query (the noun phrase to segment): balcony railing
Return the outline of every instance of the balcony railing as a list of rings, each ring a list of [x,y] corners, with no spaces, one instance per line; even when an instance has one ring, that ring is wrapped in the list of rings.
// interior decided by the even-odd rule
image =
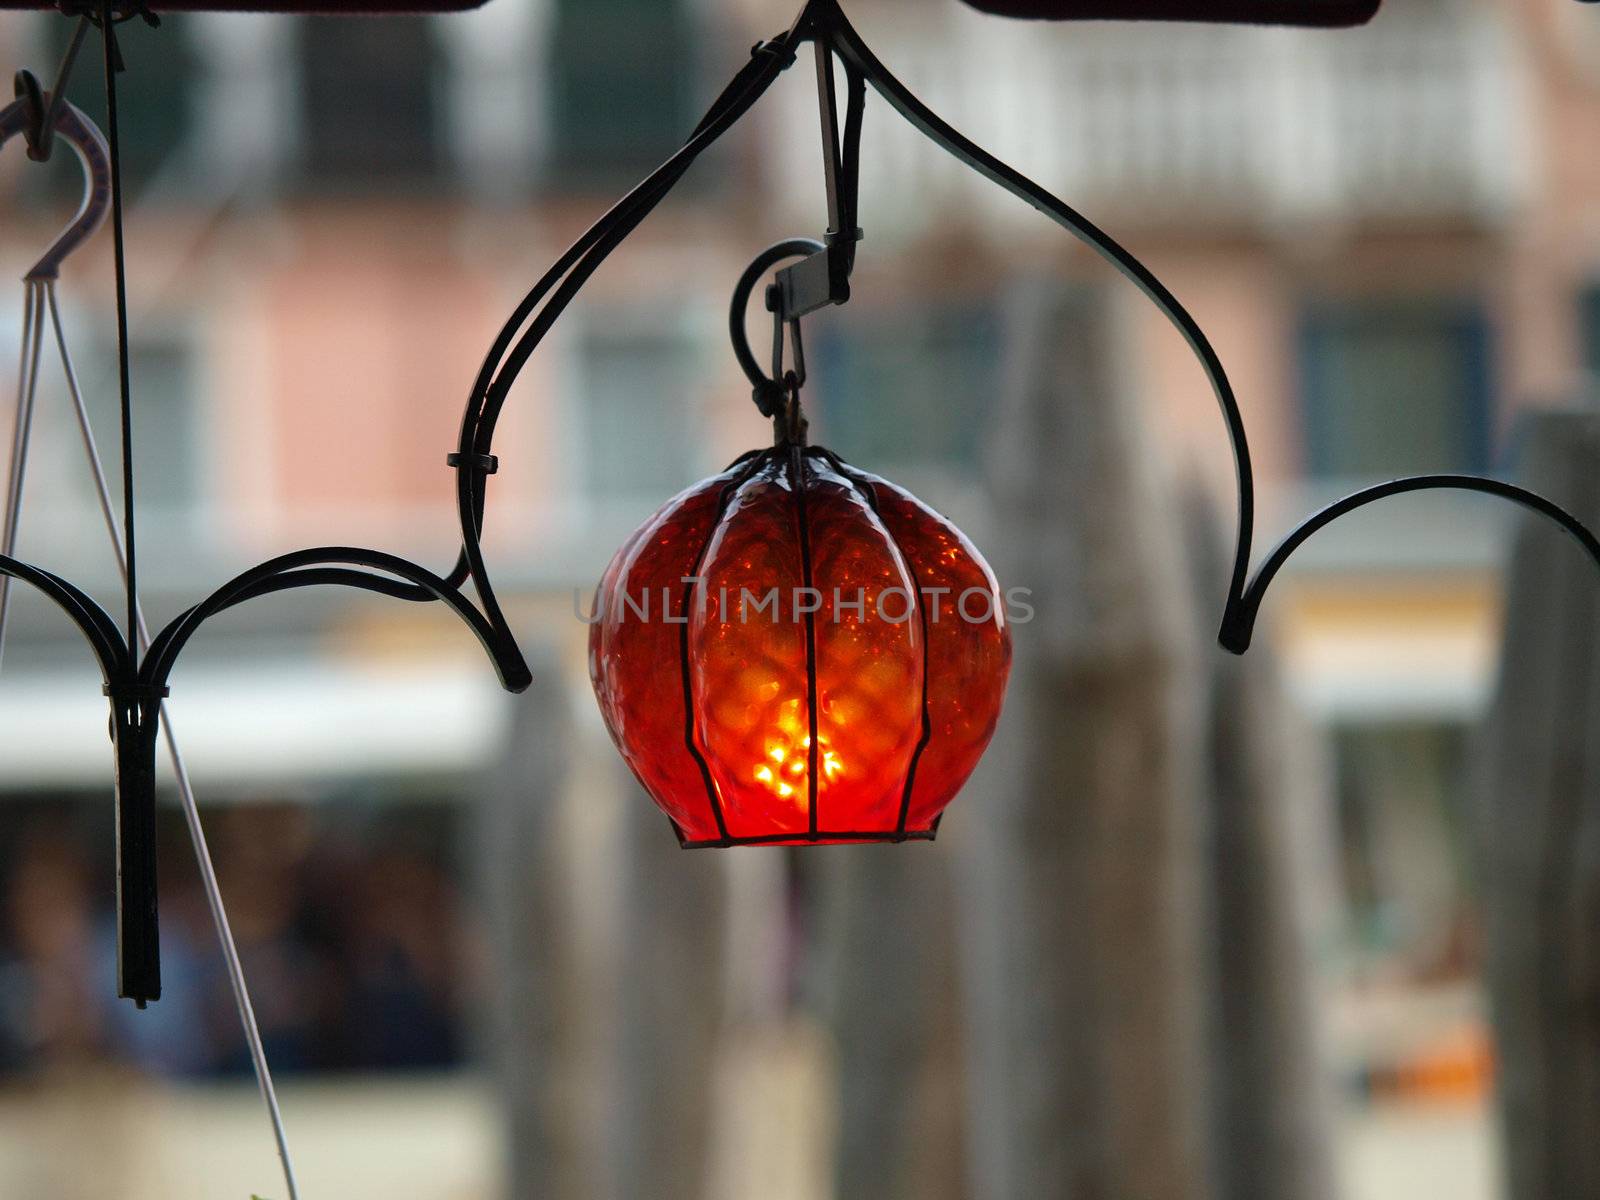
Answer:
[[[1432,5],[1430,13],[1386,16],[1364,30],[1345,32],[1146,25],[1060,28],[959,18],[876,24],[896,32],[879,49],[889,67],[957,128],[1091,214],[1115,214],[1118,221],[1260,223],[1318,221],[1449,219],[1492,220],[1516,200],[1522,174],[1516,151],[1518,76],[1512,38],[1494,10],[1456,3]],[[961,213],[984,224],[1012,219],[1022,211],[1018,203],[929,146],[879,105],[873,105],[864,145],[863,222],[871,234]],[[813,101],[803,88],[785,88],[778,118],[787,152],[777,183],[798,214],[814,206],[818,165]]]

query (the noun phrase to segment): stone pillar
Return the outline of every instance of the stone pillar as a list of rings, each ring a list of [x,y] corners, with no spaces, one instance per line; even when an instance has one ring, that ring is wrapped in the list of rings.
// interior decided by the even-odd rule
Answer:
[[[1199,980],[1203,956],[1196,781],[1205,777],[1196,648],[1179,516],[1156,468],[1141,412],[1114,372],[1118,330],[1106,294],[1041,283],[1019,290],[1008,323],[1007,359],[1014,371],[996,399],[996,440],[989,459],[998,513],[991,557],[1004,587],[1031,587],[1035,619],[1016,628],[1016,665],[1001,729],[966,803],[982,810],[967,830],[964,947],[968,997],[972,1194],[980,1200],[1076,1200],[1087,1197],[1193,1200],[1206,1196]]]

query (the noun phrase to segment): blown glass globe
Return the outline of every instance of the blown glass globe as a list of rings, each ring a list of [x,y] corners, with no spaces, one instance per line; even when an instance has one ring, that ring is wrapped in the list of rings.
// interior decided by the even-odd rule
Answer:
[[[672,499],[639,528],[615,555],[600,581],[590,639],[590,670],[603,718],[622,755],[686,846],[832,843],[932,839],[944,811],[971,774],[995,731],[1009,674],[1012,641],[999,586],[981,554],[955,526],[898,485],[855,469],[824,448],[790,445],[750,454]]]

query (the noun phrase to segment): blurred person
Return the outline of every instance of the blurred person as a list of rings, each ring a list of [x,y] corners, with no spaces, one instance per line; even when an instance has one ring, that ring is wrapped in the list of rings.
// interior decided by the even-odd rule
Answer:
[[[299,808],[287,806],[240,805],[218,822],[217,850],[218,872],[266,1052],[275,1070],[286,1073],[317,1068],[318,977],[324,967],[300,929],[305,863],[314,834],[311,817]],[[225,976],[218,972],[209,991],[212,1029],[237,1027],[235,1004]],[[233,1036],[217,1059],[217,1070],[231,1075],[251,1071],[248,1049],[240,1037]]]
[[[21,839],[4,893],[5,957],[0,969],[0,1065],[9,1071],[39,1072],[103,1059],[107,1050],[106,1008],[100,1001],[102,953],[87,865],[76,842],[61,831],[32,830]]]
[[[208,908],[201,892],[187,833],[174,811],[160,813],[161,910],[162,995],[160,1001],[142,1010],[115,997],[116,931],[114,915],[107,906],[97,917],[96,996],[104,1009],[107,1028],[117,1054],[148,1074],[177,1078],[199,1076],[214,1072],[225,1047],[241,1041],[236,1020],[223,1027],[210,1019],[210,995],[227,984]]]
[[[114,1177],[129,1194],[144,1194],[152,1164],[150,1123],[154,1109],[140,1076],[124,1068],[111,1013],[116,1001],[110,945],[109,887],[97,891],[96,863],[85,851],[82,837],[69,826],[43,820],[26,828],[13,847],[3,898],[4,957],[0,961],[0,1064],[14,1078],[0,1096],[0,1195],[38,1197],[42,1200],[86,1200],[104,1193],[106,1179]]]
[[[350,1066],[365,1069],[441,1070],[458,1065],[461,1059],[462,957],[455,951],[462,904],[455,888],[442,869],[425,855],[401,846],[389,846],[363,864],[354,894],[358,902],[345,909],[348,999],[342,1042],[350,1056]]]

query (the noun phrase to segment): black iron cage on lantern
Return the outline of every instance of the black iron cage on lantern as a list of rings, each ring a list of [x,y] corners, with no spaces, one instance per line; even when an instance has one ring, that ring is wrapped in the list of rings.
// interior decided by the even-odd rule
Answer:
[[[60,8],[80,21],[54,86],[46,90],[25,71],[0,135],[25,134],[33,157],[48,156],[52,132],[81,119],[60,94],[89,25],[101,28],[108,103],[108,154],[84,158],[109,197],[114,232],[120,363],[127,620],[121,626],[83,590],[46,568],[0,553],[0,575],[27,584],[53,601],[81,631],[98,661],[110,701],[117,781],[119,992],[141,1004],[160,996],[153,833],[157,747],[170,677],[184,648],[208,618],[251,600],[292,589],[338,585],[411,602],[439,602],[454,610],[478,638],[505,688],[521,692],[531,676],[492,585],[480,540],[495,458],[494,435],[509,393],[530,357],[594,272],[665,198],[705,151],[739,121],[809,45],[814,56],[830,227],[821,242],[795,238],[760,255],[739,285],[731,327],[735,352],[764,414],[772,415],[785,385],[781,370],[765,374],[744,339],[744,303],[761,277],[773,272],[766,296],[774,327],[776,365],[781,368],[785,335],[797,350],[800,318],[846,300],[861,232],[854,223],[860,139],[868,90],[928,140],[1079,239],[1141,290],[1187,340],[1211,384],[1231,442],[1239,484],[1236,548],[1220,626],[1220,645],[1237,654],[1247,649],[1264,595],[1283,564],[1307,538],[1341,515],[1386,497],[1432,487],[1476,491],[1516,502],[1557,522],[1600,566],[1600,542],[1572,516],[1546,499],[1508,483],[1465,475],[1423,475],[1395,480],[1355,493],[1316,513],[1287,536],[1251,571],[1255,487],[1243,419],[1223,365],[1197,321],[1151,271],[1095,223],[951,127],[897,79],[860,36],[836,0],[808,0],[788,29],[757,45],[678,150],[591,226],[526,293],[494,338],[470,391],[449,466],[454,470],[462,546],[455,562],[441,573],[381,550],[332,545],[283,554],[242,573],[183,611],[144,644],[138,610],[133,478],[129,466],[132,433],[115,80],[121,65],[114,26],[148,9],[64,0]],[[1378,0],[1237,0],[1215,5],[1196,0],[971,0],[976,7],[1013,15],[1061,18],[1142,18],[1348,25],[1370,18]],[[405,0],[233,3],[222,0],[177,0],[154,8],[302,11],[416,11],[474,7],[473,1]],[[842,71],[844,99],[842,120],[836,96]],[[9,0],[0,7],[52,7]]]

